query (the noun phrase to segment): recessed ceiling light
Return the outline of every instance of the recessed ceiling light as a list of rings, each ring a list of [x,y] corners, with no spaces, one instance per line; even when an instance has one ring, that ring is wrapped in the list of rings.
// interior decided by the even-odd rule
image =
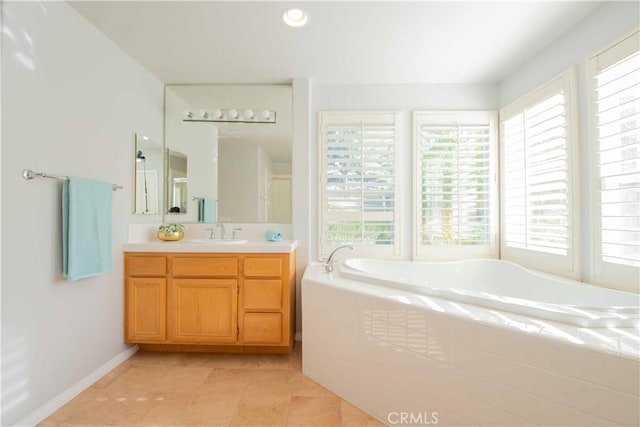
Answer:
[[[286,11],[283,15],[283,19],[286,24],[292,27],[301,27],[305,25],[308,21],[308,15],[303,9],[293,8]]]

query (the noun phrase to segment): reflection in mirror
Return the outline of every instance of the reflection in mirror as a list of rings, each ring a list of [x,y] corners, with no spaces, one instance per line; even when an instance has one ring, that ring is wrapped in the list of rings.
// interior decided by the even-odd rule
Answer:
[[[167,163],[167,187],[169,190],[167,196],[167,212],[177,214],[186,214],[188,211],[187,207],[188,193],[187,187],[188,181],[188,160],[185,154],[175,151],[167,149],[166,155]]]
[[[212,199],[217,208],[217,220],[235,222],[291,222],[291,163],[292,141],[292,88],[286,85],[170,85],[165,88],[165,122],[166,148],[187,154],[189,160],[188,177],[190,194],[187,200],[189,212],[180,220],[184,222],[198,221],[198,201]],[[230,111],[244,118],[249,113],[275,111],[276,123],[241,123],[237,121],[212,121],[217,117]],[[174,188],[166,181],[165,198]]]
[[[160,209],[159,197],[160,193],[160,180],[162,179],[163,163],[163,149],[161,144],[145,136],[138,134],[134,134],[134,141],[135,176],[134,191],[134,214],[160,214]]]

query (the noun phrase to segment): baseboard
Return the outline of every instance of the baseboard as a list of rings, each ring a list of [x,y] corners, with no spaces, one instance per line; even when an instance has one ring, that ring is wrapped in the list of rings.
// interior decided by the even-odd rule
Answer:
[[[33,412],[16,424],[20,426],[35,426],[90,386],[123,362],[129,358],[138,351],[138,346],[135,345],[120,353],[103,365],[78,382],[64,391],[41,407]]]
[[[302,340],[302,334],[301,332],[297,332],[295,335],[295,341],[297,341],[301,342]]]

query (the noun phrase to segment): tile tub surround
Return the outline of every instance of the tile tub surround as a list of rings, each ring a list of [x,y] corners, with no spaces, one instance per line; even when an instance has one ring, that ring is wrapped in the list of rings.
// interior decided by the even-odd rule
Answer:
[[[402,412],[424,417],[438,412],[438,425],[592,425],[597,426],[620,425],[636,426],[640,424],[639,369],[640,340],[638,328],[597,328],[591,330],[438,299],[340,278],[336,273],[326,274],[320,264],[308,266],[302,281],[303,351],[303,373],[385,423],[391,423],[390,415]]]
[[[242,355],[191,353],[163,353],[139,352],[54,413],[39,425],[44,427],[80,425],[157,426],[209,426],[218,425],[293,426],[309,425],[354,426],[380,426],[378,422],[348,402],[340,398],[301,373],[301,345],[298,341],[292,355]]]

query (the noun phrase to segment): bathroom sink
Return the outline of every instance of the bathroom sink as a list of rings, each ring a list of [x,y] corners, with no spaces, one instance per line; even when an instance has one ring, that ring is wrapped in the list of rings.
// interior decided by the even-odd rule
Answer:
[[[244,239],[192,239],[188,241],[188,243],[211,244],[244,244],[248,242],[248,240]]]

